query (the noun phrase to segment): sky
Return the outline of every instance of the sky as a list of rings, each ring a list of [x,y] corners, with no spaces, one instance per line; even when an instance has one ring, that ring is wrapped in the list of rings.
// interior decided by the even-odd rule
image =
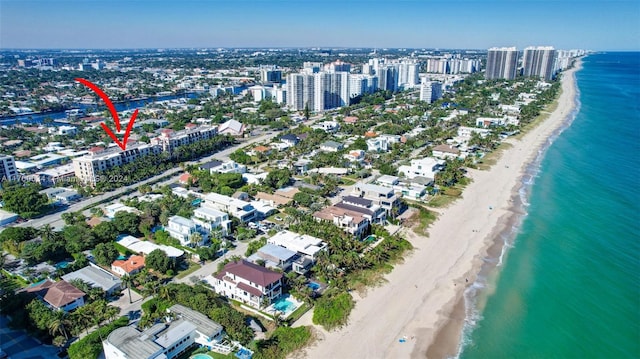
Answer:
[[[391,0],[197,0],[131,0],[127,1],[111,0],[0,0],[0,48],[206,48],[229,47],[329,47],[481,49],[497,46],[515,46],[520,49],[528,46],[549,45],[559,49],[618,50],[640,50],[640,1],[636,0]]]

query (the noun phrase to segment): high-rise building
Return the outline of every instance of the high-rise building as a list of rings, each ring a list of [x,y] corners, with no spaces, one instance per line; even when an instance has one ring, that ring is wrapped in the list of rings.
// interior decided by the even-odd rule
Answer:
[[[302,72],[307,74],[311,74],[320,72],[323,66],[321,62],[304,62]]]
[[[315,86],[314,95],[315,97],[313,111],[321,111],[344,106],[349,104],[349,74],[346,72],[337,72],[333,73],[329,72],[321,72],[314,75]]]
[[[317,112],[348,105],[350,100],[349,81],[350,74],[346,72],[327,72],[324,71],[312,74],[306,73],[290,74],[287,79],[287,105],[294,110],[302,110],[307,106],[313,111]]]
[[[17,167],[16,169],[15,161],[13,156],[4,155],[0,155],[0,181],[9,180],[17,180],[18,178]]]
[[[337,61],[328,64],[324,66],[325,70],[331,72],[350,72],[351,68],[351,64],[350,63],[346,63],[340,60],[335,60]]]
[[[420,100],[430,103],[434,102],[442,97],[442,83],[435,81],[429,81],[425,78],[422,77],[420,87]]]
[[[523,75],[529,77],[539,77],[548,81],[554,77],[555,73],[556,52],[553,47],[548,46],[546,47],[529,47],[525,48],[523,56]]]
[[[365,94],[369,93],[373,93],[377,89],[378,83],[378,78],[375,76],[363,74],[350,74],[349,77],[349,97],[351,98],[359,96]]]
[[[505,79],[510,80],[515,79],[517,68],[518,54],[515,47],[509,47],[507,48],[492,48],[488,50],[486,69],[486,73],[485,75],[487,79]]]
[[[265,67],[261,67],[260,71],[261,77],[261,81],[264,83],[280,83],[282,80],[282,71],[275,66],[269,66]]]
[[[315,88],[314,83],[315,83],[313,74],[303,73],[298,73],[294,74],[289,74],[287,78],[286,99],[287,105],[294,110],[303,110],[308,105],[310,110],[314,108],[314,94]]]
[[[376,74],[379,79],[379,88],[382,90],[386,90],[394,92],[398,91],[398,83],[399,77],[398,64],[382,64],[377,71],[376,69]]]
[[[404,59],[399,63],[398,70],[398,85],[403,88],[412,88],[419,83],[419,64],[416,60],[412,59]]]

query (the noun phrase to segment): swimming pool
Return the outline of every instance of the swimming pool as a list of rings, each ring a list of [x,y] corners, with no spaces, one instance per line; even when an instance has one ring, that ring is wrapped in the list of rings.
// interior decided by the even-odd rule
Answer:
[[[212,357],[207,354],[206,354],[198,353],[200,354],[196,354],[190,357],[192,359],[213,359]]]
[[[124,260],[128,259],[128,256],[120,255],[117,257],[117,260]]]
[[[376,240],[376,236],[374,235],[370,235],[363,241],[368,242],[374,242]]]
[[[306,285],[313,290],[317,290],[321,288],[320,284],[310,281],[312,282],[310,282]]]
[[[252,355],[252,352],[244,348],[242,348],[234,355],[237,357],[241,359],[251,359]]]
[[[275,310],[282,312],[286,314],[296,309],[296,304],[287,299],[289,298],[287,297],[281,297],[273,303],[273,306]]]
[[[55,263],[55,267],[59,269],[63,269],[67,268],[67,267],[69,264],[70,263],[66,261],[62,261],[60,262],[56,264]]]

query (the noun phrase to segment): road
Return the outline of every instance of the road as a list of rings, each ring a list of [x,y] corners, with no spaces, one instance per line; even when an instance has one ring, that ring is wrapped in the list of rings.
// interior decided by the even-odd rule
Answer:
[[[169,184],[177,181],[178,177],[182,172],[181,168],[177,167],[140,182],[122,187],[113,191],[91,197],[73,204],[64,210],[35,219],[15,225],[19,227],[30,227],[39,228],[45,225],[49,224],[55,229],[60,229],[64,226],[64,222],[61,217],[64,213],[76,212],[86,207],[97,203],[112,197],[116,198],[126,192],[131,190],[135,190],[140,186],[149,183],[153,183],[166,176],[174,176],[162,182],[162,184]],[[229,160],[229,155],[240,148],[262,141],[268,142],[279,134],[278,132],[268,132],[215,153],[209,156],[202,158],[197,161],[190,161],[185,164],[196,164],[205,163],[215,159],[223,161]],[[136,195],[139,193],[135,192],[131,195]]]

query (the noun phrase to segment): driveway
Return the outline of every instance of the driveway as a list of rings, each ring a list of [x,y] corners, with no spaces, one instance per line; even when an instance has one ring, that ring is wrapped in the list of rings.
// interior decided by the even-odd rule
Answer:
[[[58,349],[56,347],[43,345],[39,343],[36,339],[28,335],[23,331],[18,331],[8,328],[9,318],[0,315],[0,345],[4,351],[8,354],[9,358],[14,359],[48,359],[57,358]]]

